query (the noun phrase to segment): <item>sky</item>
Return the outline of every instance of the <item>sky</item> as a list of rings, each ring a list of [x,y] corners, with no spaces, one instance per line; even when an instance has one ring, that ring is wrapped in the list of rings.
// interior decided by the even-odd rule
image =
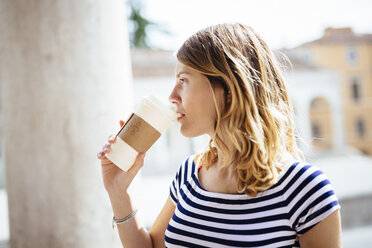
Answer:
[[[240,22],[250,26],[258,32],[272,49],[290,48],[321,37],[326,27],[352,27],[356,33],[372,33],[372,0],[311,0],[306,1],[300,0],[198,0],[137,0],[142,3],[144,16],[151,21],[157,23],[160,29],[167,30],[169,34],[162,33],[153,28],[149,29],[149,42],[151,47],[170,50],[175,50],[181,46],[184,40],[197,31],[211,25],[228,22]]]

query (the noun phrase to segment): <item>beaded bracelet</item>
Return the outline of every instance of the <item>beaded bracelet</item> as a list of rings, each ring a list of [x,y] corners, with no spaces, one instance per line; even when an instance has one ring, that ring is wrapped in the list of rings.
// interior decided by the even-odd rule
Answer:
[[[138,208],[136,209],[130,214],[129,215],[122,219],[115,219],[115,216],[113,216],[112,223],[113,228],[114,228],[116,223],[116,225],[120,224],[130,221],[136,214],[138,212]]]

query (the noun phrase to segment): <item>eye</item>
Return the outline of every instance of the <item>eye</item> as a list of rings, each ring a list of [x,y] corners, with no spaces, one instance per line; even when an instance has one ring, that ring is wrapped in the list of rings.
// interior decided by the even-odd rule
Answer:
[[[188,81],[184,78],[179,78],[179,82],[182,84],[187,82]]]

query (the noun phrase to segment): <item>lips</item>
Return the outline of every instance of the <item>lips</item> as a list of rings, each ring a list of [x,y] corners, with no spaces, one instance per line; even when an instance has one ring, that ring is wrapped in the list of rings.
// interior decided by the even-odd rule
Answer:
[[[177,112],[177,113],[176,117],[179,118],[183,116],[184,116],[184,114]]]
[[[178,120],[185,116],[186,115],[179,112],[177,112],[177,116],[176,114],[177,120]]]

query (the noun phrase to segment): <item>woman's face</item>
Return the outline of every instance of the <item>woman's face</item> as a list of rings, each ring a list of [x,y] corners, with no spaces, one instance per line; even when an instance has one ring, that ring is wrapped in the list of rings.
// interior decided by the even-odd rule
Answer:
[[[181,133],[186,137],[194,137],[206,134],[210,135],[212,138],[214,131],[214,125],[216,118],[216,113],[212,90],[210,83],[207,77],[193,69],[181,63],[177,63],[176,68],[176,83],[169,97],[170,102],[176,105],[178,116],[177,120],[181,125]],[[222,103],[223,93],[223,87],[219,86],[215,88],[215,95],[218,103]]]

